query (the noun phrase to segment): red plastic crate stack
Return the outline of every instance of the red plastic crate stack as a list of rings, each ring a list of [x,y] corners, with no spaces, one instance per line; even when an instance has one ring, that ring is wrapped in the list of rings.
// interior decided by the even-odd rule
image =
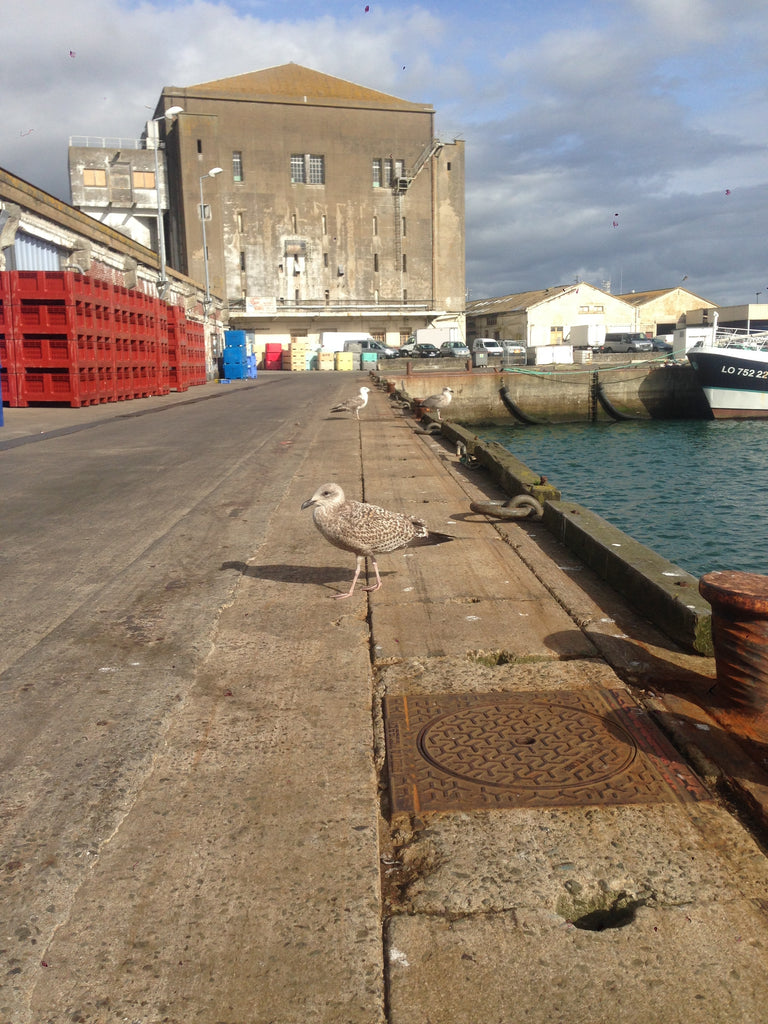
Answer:
[[[142,292],[70,272],[0,272],[0,360],[3,401],[14,408],[37,402],[67,404],[75,407],[167,394],[172,387],[185,391],[191,384],[205,384],[205,346],[203,325],[187,322],[184,312]]]
[[[168,351],[169,383],[172,391],[185,391],[190,385],[205,383],[205,338],[203,334],[203,325],[189,321],[178,306],[168,306]],[[198,340],[203,337],[202,347]]]
[[[0,390],[4,402],[14,405],[16,377],[9,373],[9,366],[16,365],[16,357],[15,346],[11,328],[10,274],[0,272]],[[12,386],[14,390],[12,395],[11,391]]]
[[[187,321],[188,370],[190,386],[204,384],[206,380],[205,334],[203,324],[193,321]]]

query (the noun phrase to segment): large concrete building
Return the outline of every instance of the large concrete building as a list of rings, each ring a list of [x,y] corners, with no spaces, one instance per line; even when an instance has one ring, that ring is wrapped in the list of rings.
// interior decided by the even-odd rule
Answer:
[[[464,149],[462,141],[441,142],[436,133],[434,108],[380,93],[294,64],[183,88],[165,87],[155,114],[160,119],[169,108],[181,107],[183,112],[165,121],[170,207],[169,263],[200,281],[208,274],[211,291],[226,300],[233,325],[268,336],[299,337],[335,330],[364,330],[395,343],[439,317],[463,321],[465,297],[464,254]],[[207,268],[203,252],[203,228],[207,247]]]

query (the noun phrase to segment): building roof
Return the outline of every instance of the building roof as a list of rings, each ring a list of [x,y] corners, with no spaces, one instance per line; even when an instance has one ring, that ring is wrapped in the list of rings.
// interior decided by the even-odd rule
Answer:
[[[581,282],[568,285],[558,285],[543,289],[513,294],[501,297],[469,301],[466,306],[466,315],[490,315],[507,312],[524,311],[568,292],[576,294],[581,289],[589,289],[592,293],[602,291],[585,282]],[[619,296],[612,296],[618,299],[624,298]]]
[[[346,105],[361,105],[407,110],[432,111],[431,105],[414,103],[319,72],[292,62],[263,70],[186,87],[182,91],[187,94],[203,95],[211,97],[270,102],[331,104],[340,102]],[[165,92],[178,93],[178,89],[166,89]]]
[[[671,288],[661,289],[638,292],[633,292],[617,296],[633,306],[640,306],[676,292],[683,293],[705,305],[713,306],[717,305],[691,292],[687,289],[678,286]]]

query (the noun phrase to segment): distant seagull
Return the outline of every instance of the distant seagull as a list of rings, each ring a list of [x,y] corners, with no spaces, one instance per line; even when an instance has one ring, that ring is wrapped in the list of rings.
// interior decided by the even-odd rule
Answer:
[[[349,592],[333,596],[338,600],[352,596],[365,557],[371,558],[376,577],[375,585],[361,589],[373,592],[383,586],[374,554],[392,552],[406,547],[433,545],[453,540],[453,536],[429,531],[422,520],[365,503],[347,500],[341,487],[335,483],[326,483],[319,488],[312,497],[302,504],[301,509],[313,507],[313,521],[320,532],[332,545],[356,555],[356,570]]]
[[[368,401],[369,388],[364,386],[360,388],[359,395],[342,402],[331,408],[330,412],[354,412],[357,419],[359,419],[359,411],[365,407]]]
[[[447,407],[451,402],[453,393],[453,389],[447,386],[442,389],[442,393],[438,395],[432,395],[425,399],[421,400],[421,404],[426,408],[437,412],[438,419],[441,419],[440,410]]]

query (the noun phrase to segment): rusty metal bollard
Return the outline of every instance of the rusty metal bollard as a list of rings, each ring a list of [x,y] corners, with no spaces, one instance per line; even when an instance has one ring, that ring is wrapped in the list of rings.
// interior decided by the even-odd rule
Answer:
[[[699,582],[699,593],[712,605],[712,632],[717,678],[717,687],[723,697],[732,705],[749,714],[758,715],[768,710],[768,576],[736,571],[713,571],[702,576]]]

